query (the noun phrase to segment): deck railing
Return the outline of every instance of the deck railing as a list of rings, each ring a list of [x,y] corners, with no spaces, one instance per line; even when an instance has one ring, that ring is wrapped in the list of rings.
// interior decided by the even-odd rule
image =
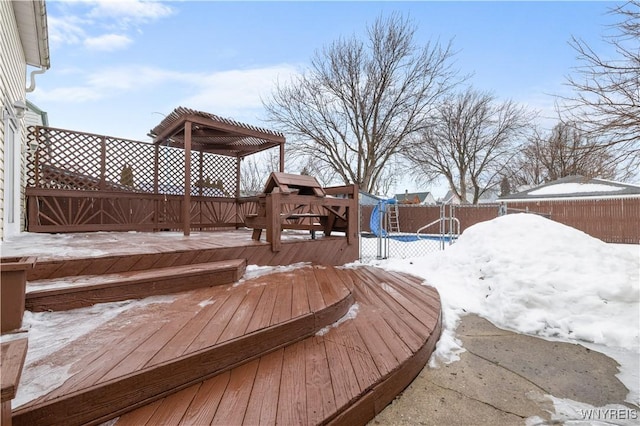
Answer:
[[[171,195],[102,191],[87,191],[27,188],[28,208],[28,231],[33,232],[46,232],[51,233],[70,232],[117,231],[142,231],[183,230],[183,204],[184,200],[182,196]],[[239,204],[235,198],[209,197],[191,197],[191,230],[209,230],[244,226],[244,218],[246,214],[255,211],[257,205],[245,202]]]
[[[238,197],[239,180],[237,159],[201,152],[192,153],[191,165],[195,165],[189,198],[185,196],[184,151],[168,147],[98,135],[45,127],[32,127],[29,134],[30,148],[26,186],[28,231],[54,233],[69,232],[119,231],[210,230],[248,226],[247,218],[255,216],[267,206],[263,227],[274,252],[279,249],[281,230],[286,228],[320,230],[329,236],[332,231],[345,232],[349,243],[356,241],[358,230],[358,193],[356,185],[325,188],[323,197],[294,194],[269,194],[265,197]],[[319,228],[315,220],[323,221]]]

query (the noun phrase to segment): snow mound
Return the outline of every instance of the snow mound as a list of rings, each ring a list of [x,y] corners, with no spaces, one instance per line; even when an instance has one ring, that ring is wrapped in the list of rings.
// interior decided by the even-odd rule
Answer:
[[[638,351],[640,344],[639,330],[640,318],[640,257],[618,247],[603,242],[575,229],[533,214],[516,214],[504,216],[470,227],[460,237],[458,242],[444,251],[425,257],[408,260],[391,260],[383,267],[402,270],[422,277],[439,290],[442,300],[445,330],[454,330],[460,316],[469,313],[476,313],[501,327],[523,333],[574,341],[585,341]],[[454,360],[456,356],[450,335],[445,334],[441,354],[449,357],[445,362]]]
[[[535,215],[520,214],[506,216],[470,227],[446,253],[453,267],[469,266],[464,288],[476,294],[474,310],[497,324],[526,333],[580,340],[627,348],[637,348],[639,341],[638,333],[640,289],[639,283],[640,259],[575,229]]]

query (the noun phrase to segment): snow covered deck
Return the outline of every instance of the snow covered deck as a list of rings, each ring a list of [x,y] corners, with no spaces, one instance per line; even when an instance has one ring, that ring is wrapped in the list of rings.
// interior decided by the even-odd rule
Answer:
[[[101,232],[54,234],[24,233],[1,243],[2,257],[37,256],[36,267],[29,273],[28,280],[49,279],[74,275],[112,273],[226,260],[244,258],[248,265],[274,266],[305,262],[332,265],[342,265],[358,259],[358,244],[349,244],[343,236],[330,236],[318,235],[316,239],[311,239],[309,232],[299,231],[282,231],[282,250],[273,253],[268,242],[251,240],[252,230],[244,229],[224,231],[194,232],[189,237],[177,232]]]

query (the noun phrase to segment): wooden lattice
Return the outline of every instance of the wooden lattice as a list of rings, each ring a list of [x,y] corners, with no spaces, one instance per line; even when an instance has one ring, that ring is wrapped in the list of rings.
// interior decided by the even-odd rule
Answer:
[[[107,138],[106,145],[105,180],[109,182],[115,182],[126,187],[129,191],[154,193],[154,173],[155,167],[154,162],[155,148],[152,144],[139,143],[111,138]]]
[[[42,188],[65,189],[98,190],[100,186],[101,155],[102,137],[96,135],[71,132],[61,130],[36,127],[31,129],[29,136],[30,147],[37,145],[37,149],[32,157],[33,161],[27,166],[27,182],[29,186]]]
[[[46,127],[30,127],[28,137],[30,145],[38,148],[31,155],[27,170],[27,183],[29,187],[55,189],[120,191],[172,195],[183,195],[185,184],[185,152],[181,149],[162,145],[157,147],[153,144]],[[209,153],[191,152],[191,195],[213,197],[236,197],[236,158]]]

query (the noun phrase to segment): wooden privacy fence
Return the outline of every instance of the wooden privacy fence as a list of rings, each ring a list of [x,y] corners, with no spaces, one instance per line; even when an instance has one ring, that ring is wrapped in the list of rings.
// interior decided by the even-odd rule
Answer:
[[[524,211],[541,214],[550,219],[582,231],[605,242],[635,244],[640,243],[640,198],[620,198],[616,199],[604,199],[558,200],[523,202],[506,202],[509,213]],[[441,213],[441,206],[414,206],[398,205],[400,232],[407,233],[414,233],[421,227],[438,219]],[[481,222],[498,217],[500,204],[478,204],[453,206],[454,215],[460,222],[462,232],[469,227]],[[374,206],[361,206],[361,231],[370,233],[369,220]],[[446,206],[446,214],[449,215],[452,206]],[[436,225],[432,232],[439,231]]]
[[[561,200],[526,202],[508,202],[508,208],[521,209],[550,215],[551,219],[582,231],[605,242],[635,244],[640,243],[640,198],[631,198],[601,199]]]

